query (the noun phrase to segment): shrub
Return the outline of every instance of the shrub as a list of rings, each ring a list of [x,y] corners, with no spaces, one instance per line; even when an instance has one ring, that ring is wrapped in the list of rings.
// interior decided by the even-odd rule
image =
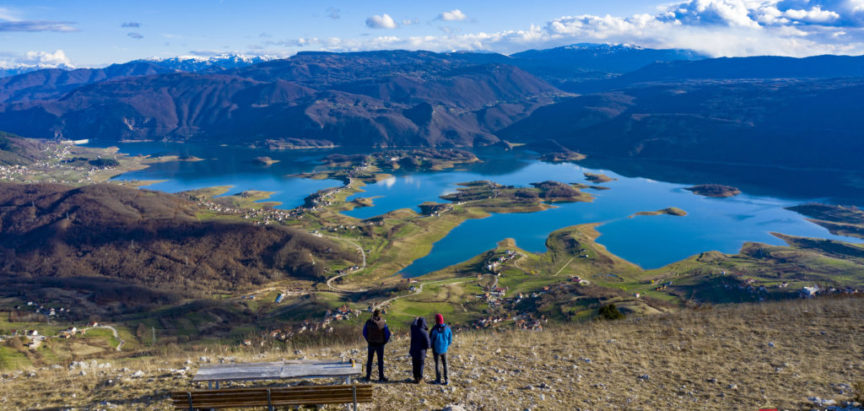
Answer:
[[[863,405],[864,405],[864,380],[853,383],[853,400]]]
[[[615,320],[624,318],[624,314],[620,312],[617,308],[613,302],[612,304],[604,305],[599,308],[598,313],[602,318],[609,320]]]

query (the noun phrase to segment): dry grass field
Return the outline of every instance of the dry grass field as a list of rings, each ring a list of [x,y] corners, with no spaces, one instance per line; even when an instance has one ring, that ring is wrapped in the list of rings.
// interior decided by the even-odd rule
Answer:
[[[375,402],[364,409],[437,409],[458,405],[466,409],[510,410],[515,409],[701,409],[756,410],[760,408],[799,409],[821,408],[811,399],[834,400],[839,406],[862,394],[860,385],[864,379],[864,298],[827,299],[754,304],[728,305],[620,320],[556,326],[543,331],[489,331],[457,333],[451,353],[451,384],[447,387],[428,384],[416,385],[404,383],[410,376],[406,338],[398,335],[386,350],[389,384],[375,384]],[[355,345],[308,348],[303,351],[238,347],[222,347],[183,352],[166,346],[148,356],[100,360],[60,367],[5,372],[0,379],[0,409],[50,408],[101,409],[168,409],[167,390],[191,388],[190,379],[199,365],[208,363],[265,361],[283,358],[362,358],[366,351],[359,341]],[[427,381],[435,377],[428,360]]]

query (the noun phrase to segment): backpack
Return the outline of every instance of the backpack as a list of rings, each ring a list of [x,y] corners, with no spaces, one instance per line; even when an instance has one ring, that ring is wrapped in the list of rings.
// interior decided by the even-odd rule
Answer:
[[[386,336],[385,331],[386,323],[380,318],[376,319],[372,319],[368,320],[366,325],[367,329],[367,339],[368,343],[375,344],[386,344]]]

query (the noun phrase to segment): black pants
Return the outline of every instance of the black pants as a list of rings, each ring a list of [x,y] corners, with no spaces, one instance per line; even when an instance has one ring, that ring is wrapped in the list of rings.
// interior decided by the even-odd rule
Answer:
[[[415,381],[419,381],[423,379],[423,375],[425,359],[426,352],[427,351],[423,350],[418,353],[412,355],[412,362],[413,376]]]
[[[447,366],[446,353],[437,354],[433,352],[434,361],[435,363],[436,381],[442,381],[441,376],[439,372],[439,357],[443,367],[443,371],[444,381],[449,381],[447,374]]]
[[[371,370],[373,359],[373,355],[377,354],[378,364],[378,369],[379,379],[384,379],[384,361],[383,363],[384,344],[378,345],[374,345],[370,344],[368,347],[368,353],[366,371],[366,379],[371,379]]]

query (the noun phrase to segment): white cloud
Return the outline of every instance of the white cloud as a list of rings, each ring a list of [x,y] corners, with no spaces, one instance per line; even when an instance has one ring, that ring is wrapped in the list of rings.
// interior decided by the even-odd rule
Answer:
[[[440,20],[447,21],[461,21],[467,19],[467,15],[463,13],[460,9],[454,9],[454,10],[442,12],[438,17]]]
[[[366,26],[370,28],[379,29],[393,29],[397,27],[397,24],[392,17],[387,14],[383,14],[381,15],[374,15],[366,19]]]
[[[0,68],[29,67],[51,68],[64,67],[70,68],[74,67],[69,59],[63,50],[58,49],[54,52],[36,51],[29,51],[22,55],[11,54],[3,53],[9,58],[0,60]]]
[[[783,15],[791,19],[809,22],[812,23],[825,23],[832,22],[839,19],[840,15],[836,12],[828,10],[823,10],[818,5],[809,10],[797,9],[790,9],[783,12]]]
[[[554,18],[539,26],[532,25],[527,28],[492,32],[458,33],[451,29],[437,35],[342,38],[319,39],[308,38],[286,43],[292,50],[322,49],[332,51],[352,51],[400,48],[440,51],[468,50],[510,53],[532,48],[546,48],[582,42],[623,43],[655,48],[687,48],[714,56],[778,55],[801,56],[824,54],[864,54],[864,0],[686,0],[660,6],[656,13],[625,16],[601,15],[579,15]],[[375,16],[383,23],[385,16]],[[397,26],[394,20],[389,28]]]
[[[72,66],[71,62],[63,50],[59,49],[52,53],[41,51],[28,51],[23,59],[22,58],[20,63],[32,65],[57,67],[60,66]]]

